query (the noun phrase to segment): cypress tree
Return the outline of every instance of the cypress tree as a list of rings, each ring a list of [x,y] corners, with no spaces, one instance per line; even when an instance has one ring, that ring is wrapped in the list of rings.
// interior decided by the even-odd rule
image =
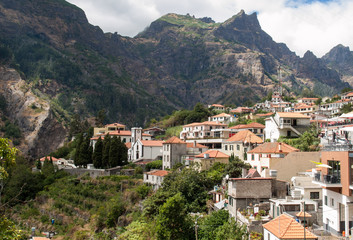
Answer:
[[[39,158],[36,162],[36,168],[40,170],[42,167],[42,165],[40,160]]]
[[[103,167],[102,163],[103,151],[103,142],[101,138],[102,137],[99,137],[95,145],[94,151],[93,154],[93,163],[95,168],[101,168]]]
[[[119,165],[119,150],[120,146],[119,145],[119,141],[117,137],[115,136],[114,136],[111,141],[110,145],[109,158],[109,163],[110,167],[115,167]]]
[[[111,139],[109,135],[110,134],[107,134],[104,139],[103,142],[103,149],[102,162],[102,166],[103,168],[107,168],[109,165],[109,159],[110,143],[110,139]]]
[[[88,135],[87,135],[84,140],[80,146],[79,151],[79,157],[81,165],[87,166],[87,164],[91,162],[90,142],[90,139]]]
[[[120,152],[120,165],[118,166],[122,166],[128,164],[128,149],[123,141],[120,140],[120,136],[119,138],[120,142],[119,154]]]
[[[80,134],[79,133],[76,146],[76,150],[74,158],[74,164],[77,166],[82,165],[82,162],[80,156],[80,151],[81,145],[83,141],[83,136],[84,135]]]
[[[42,172],[45,176],[50,176],[48,175],[54,174],[55,170],[54,172],[54,168],[52,160],[50,162],[47,157],[46,157],[43,165],[41,170]]]

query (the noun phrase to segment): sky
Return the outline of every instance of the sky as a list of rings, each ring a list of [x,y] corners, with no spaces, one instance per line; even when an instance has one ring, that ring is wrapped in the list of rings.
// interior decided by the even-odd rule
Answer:
[[[290,50],[302,57],[307,50],[312,51],[317,57],[321,57],[339,44],[353,48],[353,0],[232,0],[118,0],[66,0],[84,10],[89,22],[94,25],[98,26],[105,32],[118,32],[119,35],[133,37],[151,24],[151,23],[167,13],[188,14],[193,15],[198,18],[205,17],[210,17],[217,22],[223,22],[239,12],[243,9],[248,15],[256,11],[262,29],[270,35],[274,41],[284,43],[288,46]]]

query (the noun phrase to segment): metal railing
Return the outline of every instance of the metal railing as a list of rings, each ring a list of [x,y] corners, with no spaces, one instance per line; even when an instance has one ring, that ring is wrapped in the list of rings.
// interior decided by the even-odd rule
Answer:
[[[314,180],[315,178],[315,181],[324,183],[329,184],[340,184],[341,182],[340,174],[334,175],[323,175],[320,173],[315,173]]]
[[[344,144],[338,143],[330,143],[323,146],[323,148],[324,151],[353,151],[353,145],[348,143],[347,144],[343,143]]]

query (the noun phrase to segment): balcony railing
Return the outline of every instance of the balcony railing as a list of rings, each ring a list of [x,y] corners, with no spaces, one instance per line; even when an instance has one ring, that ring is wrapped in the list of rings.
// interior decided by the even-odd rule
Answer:
[[[341,182],[340,174],[338,175],[323,175],[320,173],[316,173],[315,176],[315,181],[327,184],[340,184]]]
[[[332,143],[324,145],[323,149],[325,150],[323,151],[353,151],[353,146],[352,144],[338,143]]]

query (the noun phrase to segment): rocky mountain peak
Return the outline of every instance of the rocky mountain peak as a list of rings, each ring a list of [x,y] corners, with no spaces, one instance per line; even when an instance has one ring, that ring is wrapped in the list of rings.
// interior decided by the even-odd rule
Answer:
[[[246,14],[244,10],[241,10],[240,12],[224,22],[222,25],[223,27],[240,31],[253,31],[251,32],[258,31],[262,31],[261,28],[260,24],[258,20],[256,12],[255,12],[251,14],[250,15]]]
[[[331,62],[342,63],[351,62],[352,60],[352,52],[351,52],[349,47],[346,47],[340,44],[333,48],[326,54],[321,58],[326,62]]]

